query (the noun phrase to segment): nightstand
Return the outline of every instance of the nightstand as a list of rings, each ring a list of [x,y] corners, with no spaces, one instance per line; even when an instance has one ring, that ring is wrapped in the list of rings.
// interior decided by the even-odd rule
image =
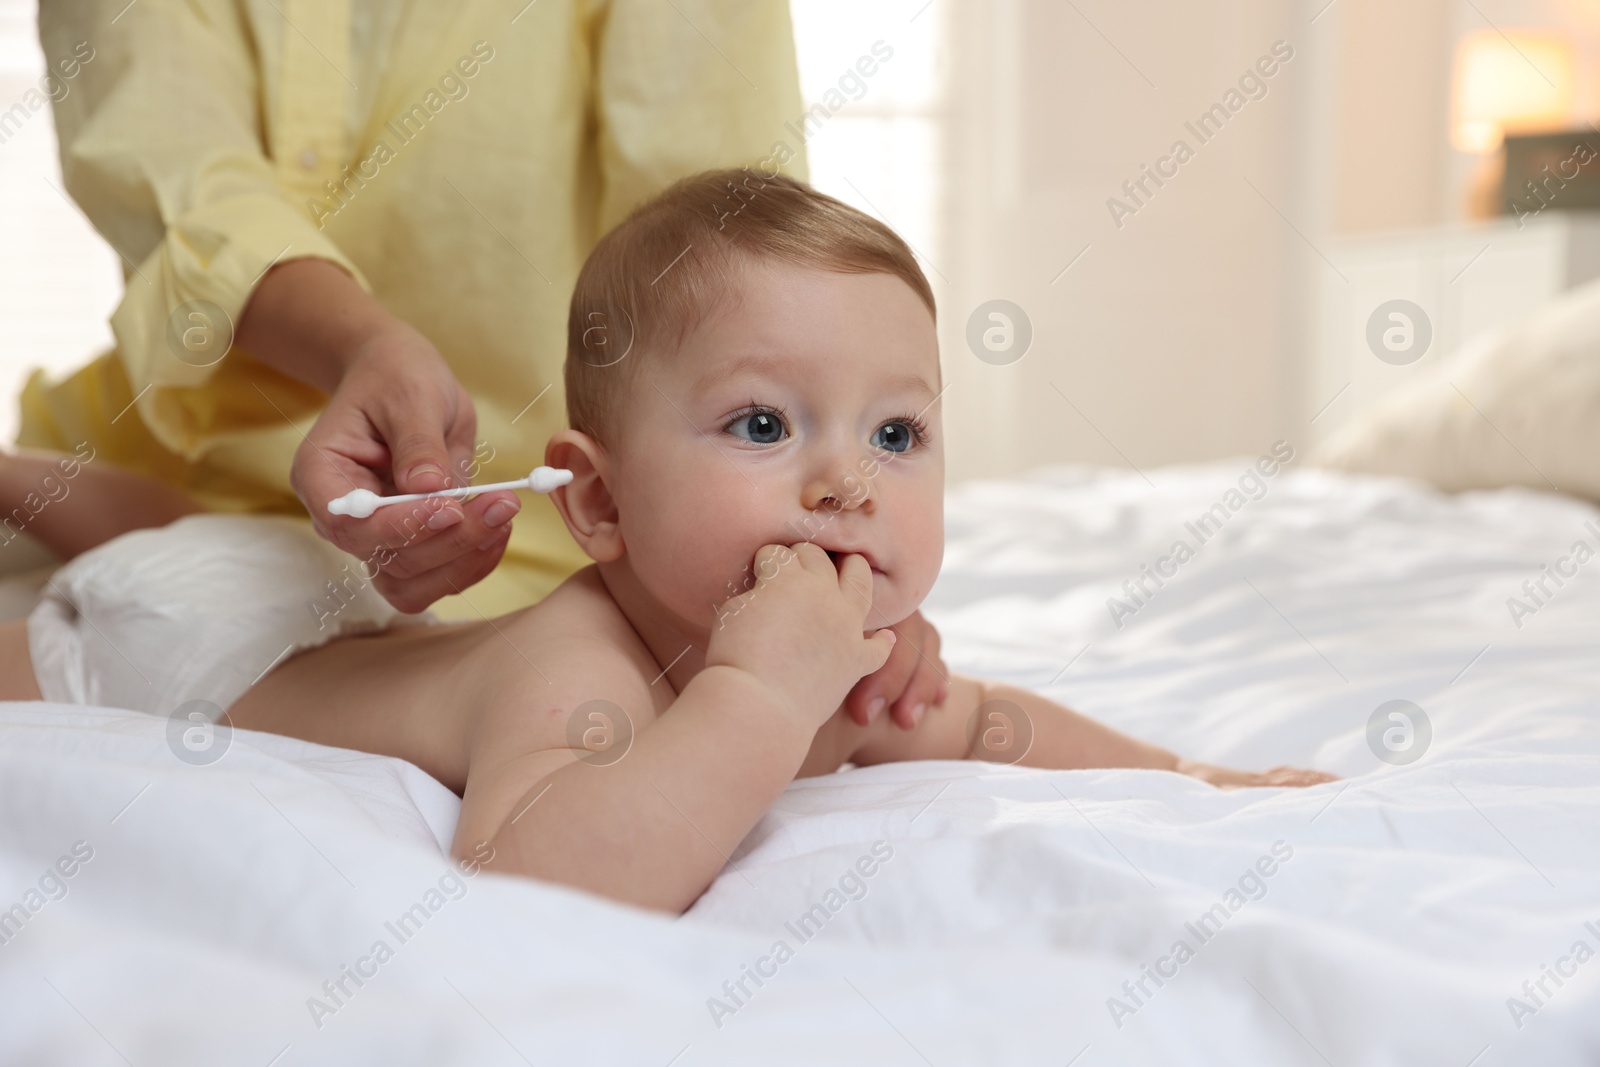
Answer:
[[[1519,224],[1510,217],[1440,229],[1405,231],[1342,241],[1323,247],[1335,270],[1320,266],[1313,307],[1315,316],[1308,404],[1313,419],[1311,445],[1322,440],[1385,393],[1431,367],[1480,334],[1517,322],[1557,295],[1600,275],[1600,212],[1562,212],[1548,210]]]

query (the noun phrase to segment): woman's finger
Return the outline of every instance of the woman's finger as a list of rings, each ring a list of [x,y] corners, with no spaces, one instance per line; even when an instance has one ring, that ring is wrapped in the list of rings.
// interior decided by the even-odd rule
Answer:
[[[442,597],[459,593],[485,578],[500,563],[509,539],[508,535],[486,549],[473,549],[464,555],[457,556],[448,564],[403,580],[381,573],[372,581],[375,587],[398,610],[409,614],[420,613]]]
[[[382,570],[392,578],[402,581],[415,578],[479,549],[483,544],[502,535],[510,529],[512,518],[519,512],[521,504],[515,491],[501,490],[474,497],[459,507],[463,516],[461,521],[442,531],[430,531],[418,520],[410,517],[398,524]],[[405,507],[400,506],[395,511],[405,512]]]

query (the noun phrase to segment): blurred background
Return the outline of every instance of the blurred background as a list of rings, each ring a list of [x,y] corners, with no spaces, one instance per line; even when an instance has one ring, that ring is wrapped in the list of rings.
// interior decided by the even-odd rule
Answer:
[[[1600,0],[1265,0],[1237,3],[1136,0],[794,0],[793,9],[814,184],[892,224],[916,249],[940,299],[951,479],[1009,474],[1042,463],[1078,461],[1137,468],[1262,452],[1280,438],[1305,451],[1376,399],[1478,332],[1515,320],[1552,295],[1600,273],[1600,185]],[[111,344],[107,319],[122,290],[120,262],[63,193],[50,114],[15,105],[43,74],[32,0],[0,0],[0,193],[7,208],[0,268],[0,433],[15,436],[17,391],[31,366],[65,373]],[[870,78],[852,73],[863,55],[880,60]]]

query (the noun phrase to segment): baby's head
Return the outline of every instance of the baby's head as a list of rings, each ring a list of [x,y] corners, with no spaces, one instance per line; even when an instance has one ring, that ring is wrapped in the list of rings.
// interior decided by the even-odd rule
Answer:
[[[574,482],[553,495],[570,529],[616,593],[670,615],[689,634],[709,633],[721,603],[750,587],[754,555],[765,544],[810,541],[837,558],[851,551],[865,556],[875,572],[871,628],[897,623],[916,610],[937,576],[943,553],[943,451],[938,399],[941,388],[933,295],[908,246],[885,225],[792,179],[730,169],[683,179],[602,238],[581,270],[571,304],[565,377],[570,428],[551,439],[545,462],[575,471]]]

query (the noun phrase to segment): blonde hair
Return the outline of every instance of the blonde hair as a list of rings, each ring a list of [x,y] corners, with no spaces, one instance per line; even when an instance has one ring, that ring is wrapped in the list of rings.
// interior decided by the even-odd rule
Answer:
[[[703,172],[680,180],[639,208],[598,242],[579,272],[569,310],[567,354],[564,377],[569,425],[603,442],[609,429],[608,418],[634,377],[641,358],[655,358],[676,350],[687,335],[731,292],[740,270],[753,258],[847,273],[885,273],[903,279],[936,317],[934,293],[906,243],[885,224],[792,178],[746,168]]]

